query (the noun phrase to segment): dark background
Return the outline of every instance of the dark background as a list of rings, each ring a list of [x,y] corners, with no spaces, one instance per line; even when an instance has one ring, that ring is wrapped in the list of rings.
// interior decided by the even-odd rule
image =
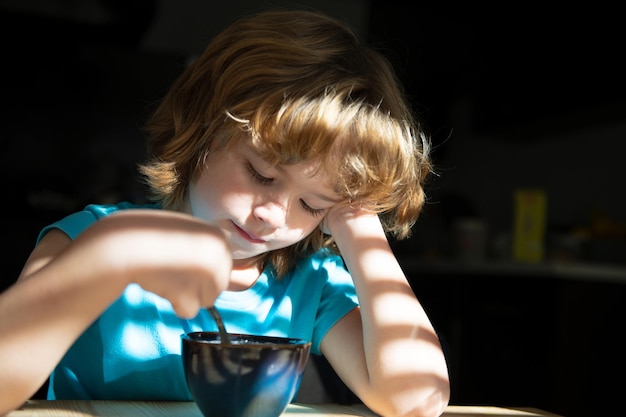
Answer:
[[[469,2],[370,0],[267,1],[137,0],[122,1],[0,0],[0,35],[3,56],[1,169],[5,183],[5,235],[11,248],[2,259],[1,290],[15,281],[41,227],[91,202],[142,201],[143,186],[136,180],[135,164],[143,158],[143,122],[149,110],[176,77],[213,36],[237,16],[269,6],[295,5],[316,8],[349,22],[366,41],[382,49],[394,63],[416,110],[431,132],[436,172],[427,187],[429,200],[410,240],[393,245],[415,288],[440,332],[450,359],[454,403],[539,407],[568,416],[596,416],[613,408],[624,378],[623,342],[618,342],[624,317],[626,201],[622,184],[626,178],[626,98],[623,56],[625,30],[620,12],[599,2],[553,7],[540,3],[473,4]],[[521,265],[510,262],[514,190],[521,188],[541,188],[548,197],[545,261],[537,265]],[[489,231],[486,254],[479,264],[458,264],[452,229],[455,221],[466,216],[481,221]]]

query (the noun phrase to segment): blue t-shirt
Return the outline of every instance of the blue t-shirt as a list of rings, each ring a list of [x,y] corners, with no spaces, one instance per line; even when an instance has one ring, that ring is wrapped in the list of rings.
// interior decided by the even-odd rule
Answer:
[[[215,322],[206,310],[201,310],[197,317],[188,320],[177,317],[169,301],[143,289],[138,284],[130,284],[123,293],[75,342],[52,373],[48,393],[48,399],[192,400],[185,381],[181,357],[181,334],[191,331],[217,331]],[[222,316],[228,332],[280,336],[305,339],[312,342],[311,350],[312,354],[320,354],[320,344],[327,331],[342,317],[357,306],[357,297],[352,280],[341,258],[327,250],[322,250],[312,256],[299,262],[294,270],[279,280],[268,266],[253,285],[244,291],[222,292],[215,303]],[[127,202],[114,205],[91,205],[43,229],[39,239],[51,228],[60,229],[73,239],[97,220],[118,210],[138,208],[160,208],[153,205],[134,205]]]

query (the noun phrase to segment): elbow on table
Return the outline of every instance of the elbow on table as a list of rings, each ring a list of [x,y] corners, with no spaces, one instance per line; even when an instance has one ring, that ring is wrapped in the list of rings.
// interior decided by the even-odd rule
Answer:
[[[18,399],[7,396],[0,394],[0,417],[3,417],[20,407],[24,402]]]
[[[2,389],[0,389],[0,417],[2,417],[17,409],[35,394],[36,390],[32,388],[30,384],[20,384],[19,381],[13,381],[10,383],[2,384]]]
[[[438,417],[442,415],[450,400],[450,388],[448,380],[440,380],[429,392],[410,395],[404,394],[389,395],[379,399],[375,404],[370,405],[366,404],[369,408],[381,417]]]
[[[449,403],[449,386],[444,390],[435,392],[430,396],[422,400],[416,408],[402,415],[402,417],[440,417]]]

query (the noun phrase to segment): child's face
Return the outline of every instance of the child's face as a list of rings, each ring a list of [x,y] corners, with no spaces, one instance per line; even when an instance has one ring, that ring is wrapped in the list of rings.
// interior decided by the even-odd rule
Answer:
[[[190,187],[189,208],[191,214],[219,227],[224,232],[233,252],[233,259],[246,259],[273,250],[289,246],[303,239],[317,227],[331,208],[342,200],[333,190],[331,177],[323,171],[316,172],[317,162],[307,162],[273,167],[263,160],[255,150],[245,141],[240,141],[229,150],[220,150],[211,154],[201,175]]]

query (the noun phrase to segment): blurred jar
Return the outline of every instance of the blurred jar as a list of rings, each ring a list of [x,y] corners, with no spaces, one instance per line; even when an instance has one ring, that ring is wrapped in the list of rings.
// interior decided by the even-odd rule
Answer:
[[[458,218],[453,224],[453,233],[454,245],[456,256],[460,261],[473,262],[483,261],[486,257],[487,239],[487,228],[485,222],[480,219],[474,218]]]

